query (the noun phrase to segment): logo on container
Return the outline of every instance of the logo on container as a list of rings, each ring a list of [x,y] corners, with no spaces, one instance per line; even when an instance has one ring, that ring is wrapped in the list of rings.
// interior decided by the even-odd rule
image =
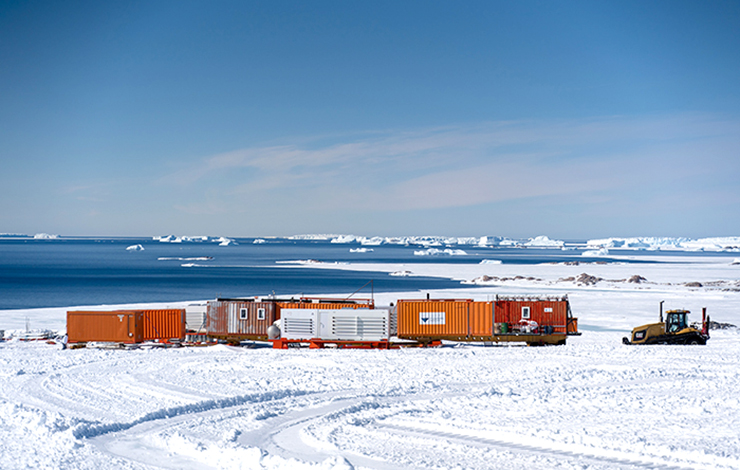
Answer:
[[[446,325],[446,312],[442,311],[443,312],[419,312],[419,325]]]

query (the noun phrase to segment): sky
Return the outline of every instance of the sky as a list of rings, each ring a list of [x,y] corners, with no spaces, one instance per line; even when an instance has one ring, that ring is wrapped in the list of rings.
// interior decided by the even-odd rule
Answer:
[[[564,239],[645,236],[740,236],[740,1],[372,1],[143,1],[0,1],[0,6],[0,233],[51,233],[66,236],[115,236],[196,235],[258,237],[321,233],[390,236],[431,235],[532,237],[542,235]]]

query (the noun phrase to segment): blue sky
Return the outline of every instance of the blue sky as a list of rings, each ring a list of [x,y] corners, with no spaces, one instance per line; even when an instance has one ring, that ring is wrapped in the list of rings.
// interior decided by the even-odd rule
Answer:
[[[275,236],[308,233],[351,233],[361,235],[420,235],[588,238],[611,236],[740,236],[740,2],[625,1],[421,2],[187,2],[27,2],[5,1],[0,6],[0,232],[75,235],[180,235]]]

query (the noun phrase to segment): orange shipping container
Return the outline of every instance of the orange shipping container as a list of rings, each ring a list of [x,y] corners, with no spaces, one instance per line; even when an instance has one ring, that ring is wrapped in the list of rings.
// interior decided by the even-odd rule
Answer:
[[[398,336],[402,338],[417,339],[433,338],[452,339],[464,339],[472,332],[469,330],[472,300],[398,300],[397,306]],[[477,325],[485,322],[476,322]]]
[[[141,310],[144,322],[143,329],[144,341],[148,341],[157,340],[164,341],[173,339],[184,340],[186,331],[186,317],[184,309],[156,309],[154,310]]]
[[[468,299],[460,300],[399,300],[397,304],[398,337],[425,342],[440,340],[467,341],[524,342],[528,344],[565,344],[566,335],[577,335],[577,319],[572,318],[567,297],[517,297],[497,298],[495,302],[477,302]],[[509,324],[503,329],[501,323]],[[533,323],[537,322],[537,329]]]
[[[143,316],[142,312],[130,311],[67,311],[67,327],[68,343],[94,342],[139,343],[144,340]]]

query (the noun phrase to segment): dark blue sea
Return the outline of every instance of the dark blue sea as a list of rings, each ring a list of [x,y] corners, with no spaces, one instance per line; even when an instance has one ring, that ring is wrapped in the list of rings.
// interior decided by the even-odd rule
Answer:
[[[333,244],[326,240],[267,239],[265,243],[255,244],[253,239],[235,239],[238,245],[222,246],[212,242],[163,243],[152,239],[124,238],[113,239],[95,238],[46,240],[26,238],[0,239],[0,309],[12,309],[127,303],[183,301],[246,296],[349,293],[359,290],[357,296],[368,296],[373,292],[411,291],[461,287],[458,281],[421,277],[395,277],[384,273],[293,267],[279,262],[311,259],[324,262],[406,263],[479,263],[484,259],[495,259],[507,264],[527,264],[572,261],[587,261],[579,250],[503,248],[468,246],[454,246],[467,252],[466,256],[416,256],[413,252],[425,249],[419,246],[383,245],[370,247],[373,251],[354,253],[349,251],[360,244]],[[140,244],[145,250],[131,251],[125,248]]]

